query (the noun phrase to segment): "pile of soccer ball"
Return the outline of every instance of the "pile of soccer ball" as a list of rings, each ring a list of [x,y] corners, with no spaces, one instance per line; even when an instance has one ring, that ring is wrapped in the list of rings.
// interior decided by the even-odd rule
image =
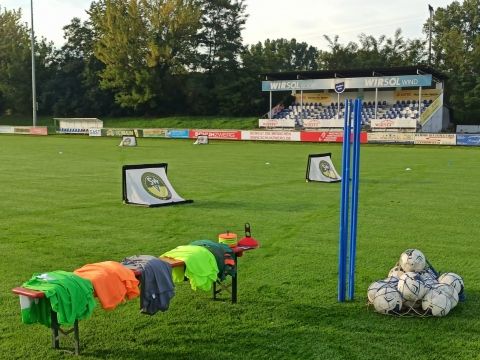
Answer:
[[[376,311],[383,314],[394,314],[398,315],[409,314],[424,316],[430,315],[437,316],[445,316],[458,304],[459,298],[463,298],[464,284],[463,279],[457,274],[450,272],[444,273],[439,276],[432,267],[427,265],[426,257],[419,249],[408,249],[401,254],[399,261],[390,271],[386,279],[374,282],[368,287],[368,302],[373,305]]]

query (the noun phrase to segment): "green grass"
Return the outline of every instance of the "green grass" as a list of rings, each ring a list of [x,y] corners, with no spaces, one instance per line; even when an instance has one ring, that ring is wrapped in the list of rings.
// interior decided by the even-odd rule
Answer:
[[[50,330],[42,325],[21,325],[18,298],[9,291],[31,277],[32,273],[59,269],[72,270],[88,263],[120,259],[133,254],[159,254],[197,239],[214,239],[227,229],[241,234],[244,222],[251,222],[253,236],[262,243],[261,249],[245,254],[240,260],[238,304],[211,301],[209,293],[192,291],[187,283],[179,285],[168,312],[151,317],[139,314],[138,300],[131,301],[108,313],[98,307],[91,318],[80,322],[82,359],[464,359],[479,359],[480,340],[479,225],[480,167],[478,148],[362,145],[357,264],[356,301],[341,304],[337,302],[337,267],[339,200],[339,184],[304,183],[307,154],[332,151],[334,163],[340,171],[341,149],[340,144],[308,144],[213,141],[209,146],[193,146],[191,140],[141,139],[137,148],[119,148],[119,138],[95,138],[67,136],[29,137],[0,135],[0,277],[0,357],[7,359],[64,359],[65,353],[50,349]],[[403,250],[411,247],[420,248],[439,270],[457,272],[464,277],[468,299],[444,318],[401,318],[379,315],[366,307],[366,289],[371,282],[385,277]],[[181,195],[195,200],[194,204],[152,209],[123,205],[121,201],[121,166],[125,164],[168,162],[169,178]],[[62,340],[67,349],[73,345]]]
[[[124,127],[131,128],[167,128],[210,129],[252,129],[258,127],[258,118],[254,117],[213,117],[176,116],[171,117],[159,118],[110,118],[102,119],[104,122],[104,127],[113,128],[120,128]]]
[[[132,118],[128,117],[122,118],[106,118],[100,117],[103,122],[105,128],[167,128],[210,129],[253,129],[258,127],[258,118],[254,117],[229,117],[207,116],[170,116],[172,117],[154,118]],[[4,116],[0,118],[0,125],[6,125],[29,126],[33,125],[31,116]],[[54,127],[54,123],[53,116],[40,116],[37,125],[42,126]]]

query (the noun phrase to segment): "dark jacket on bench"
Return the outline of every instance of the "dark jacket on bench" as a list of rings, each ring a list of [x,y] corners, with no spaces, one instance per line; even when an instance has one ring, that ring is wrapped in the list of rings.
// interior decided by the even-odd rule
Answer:
[[[153,315],[160,311],[167,311],[171,298],[175,295],[171,266],[167,263],[153,256],[145,255],[126,257],[121,263],[130,269],[141,270],[140,304],[141,312],[146,314]]]

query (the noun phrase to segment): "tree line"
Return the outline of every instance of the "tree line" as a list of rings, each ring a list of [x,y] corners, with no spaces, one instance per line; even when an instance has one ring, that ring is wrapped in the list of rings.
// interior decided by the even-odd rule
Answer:
[[[436,10],[431,23],[427,18],[424,25],[425,39],[404,39],[400,28],[391,37],[360,34],[357,42],[340,43],[338,36],[323,35],[329,46],[324,50],[293,39],[270,39],[248,46],[243,44],[242,33],[248,16],[246,6],[242,0],[95,0],[90,6],[86,22],[74,17],[64,28],[65,44],[59,49],[46,39],[35,39],[35,51],[38,111],[43,115],[96,117],[134,115],[138,116],[189,115],[226,115],[230,116],[259,115],[268,109],[268,99],[260,90],[261,74],[269,72],[353,69],[402,66],[429,65],[427,37],[430,24],[432,31],[431,66],[447,75],[447,103],[453,110],[455,123],[476,123],[480,110],[480,0],[464,0]],[[0,9],[0,115],[31,113],[31,66],[30,29],[21,22],[21,10]],[[286,94],[275,94],[277,102]]]

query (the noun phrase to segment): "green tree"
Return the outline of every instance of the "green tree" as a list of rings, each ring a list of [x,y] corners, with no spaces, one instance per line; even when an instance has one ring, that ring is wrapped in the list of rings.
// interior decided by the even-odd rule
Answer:
[[[31,94],[31,60],[30,41],[28,28],[21,21],[21,10],[2,10],[0,7],[0,114],[5,113],[28,113],[31,109],[32,105]]]
[[[184,73],[189,65],[195,48],[197,31],[200,25],[200,9],[196,0],[100,0],[93,3],[89,11],[92,24],[96,34],[95,55],[106,67],[101,73],[101,86],[105,89],[112,89],[115,93],[115,100],[123,107],[157,109],[169,103],[168,95],[172,94],[171,86],[176,84],[171,75]]]
[[[425,41],[416,39],[412,40],[404,39],[402,35],[401,29],[397,29],[392,38],[387,38],[384,34],[376,38],[373,35],[359,34],[359,44],[350,41],[347,45],[340,44],[338,34],[332,38],[326,35],[323,36],[327,40],[330,51],[322,51],[318,57],[318,61],[321,68],[330,70],[339,69],[383,68],[390,67],[416,65],[424,63],[427,55],[425,49]]]
[[[48,42],[44,37],[39,41],[35,40],[35,49],[36,87],[38,110],[39,115],[48,115],[52,114],[52,108],[47,95],[48,93],[48,85],[52,79],[55,79],[56,71],[56,51],[52,42]]]
[[[201,11],[200,26],[197,38],[198,45],[193,69],[197,73],[191,73],[184,83],[185,85],[184,91],[186,103],[192,113],[197,114],[231,114],[234,95],[226,90],[231,83],[237,81],[239,69],[239,57],[243,49],[241,32],[246,21],[245,6],[243,1],[231,0],[200,0]]]
[[[238,58],[243,48],[241,32],[243,30],[247,17],[245,13],[246,7],[242,1],[222,0],[203,0],[201,4],[201,29],[198,36],[199,46],[199,67],[210,73],[217,71],[230,71],[235,70],[238,66]]]
[[[21,20],[21,10],[3,11],[0,10],[0,113],[17,113],[26,114],[32,112],[31,69],[31,52],[30,29],[23,24]],[[39,112],[44,113],[49,111],[42,100],[45,82],[52,76],[54,70],[52,67],[54,56],[54,51],[53,44],[48,42],[43,38],[39,41],[35,38],[35,57],[37,100],[39,108]]]
[[[57,51],[55,64],[56,72],[47,83],[46,90],[44,94],[45,102],[49,103],[53,113],[58,116],[86,116],[93,117],[110,114],[116,110],[112,93],[108,90],[101,90],[100,85],[100,72],[106,67],[94,56],[93,49],[95,38],[93,28],[89,22],[81,22],[79,18],[73,18],[70,23],[63,28],[66,42],[61,49]]]
[[[480,16],[480,0],[464,0],[461,4],[456,1],[444,8],[437,9],[433,17],[432,28],[432,39],[433,61],[434,66],[448,75],[447,88],[448,100],[454,111],[454,122],[459,123],[468,123],[477,122],[480,115]],[[428,21],[424,27],[428,31]]]
[[[244,68],[253,69],[259,73],[266,72],[297,71],[309,70],[312,71],[318,69],[317,59],[319,52],[315,47],[311,46],[304,42],[297,42],[295,38],[289,40],[281,38],[274,40],[267,39],[262,43],[260,42],[249,47],[242,53],[242,60]]]
[[[324,39],[328,42],[328,46],[331,51],[320,51],[318,58],[318,63],[320,68],[326,70],[327,70],[357,68],[357,61],[355,55],[358,50],[358,46],[355,42],[350,42],[346,45],[342,45],[339,41],[339,36],[335,35],[332,39],[329,35],[324,35]]]
[[[304,42],[298,42],[294,39],[278,39],[272,40],[268,39],[263,42],[258,43],[245,48],[241,55],[241,61],[242,67],[233,81],[223,83],[221,89],[222,93],[230,95],[228,102],[221,103],[219,107],[226,113],[240,115],[258,115],[264,112],[268,109],[269,101],[268,96],[261,91],[261,74],[272,72],[277,72],[311,70],[317,70],[317,59],[319,52],[315,47],[311,46]],[[282,100],[286,95],[282,93],[274,94],[274,102],[276,103]]]

